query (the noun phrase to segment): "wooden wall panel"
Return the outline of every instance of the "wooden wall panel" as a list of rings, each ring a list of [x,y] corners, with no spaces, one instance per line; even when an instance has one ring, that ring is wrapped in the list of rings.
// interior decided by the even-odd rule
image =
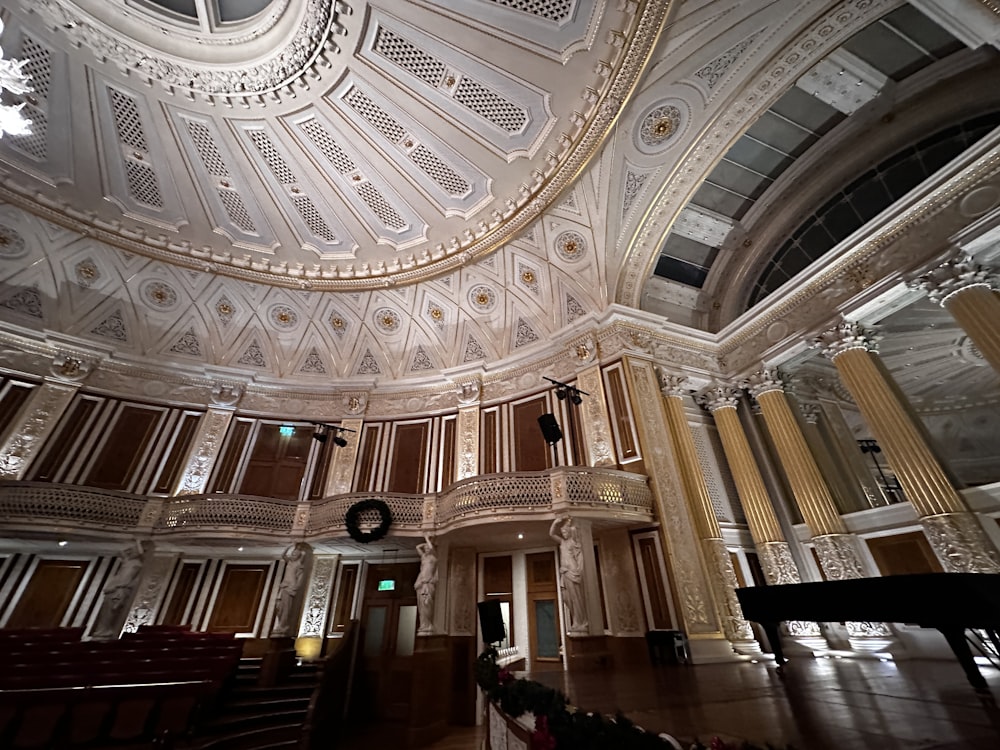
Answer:
[[[43,559],[38,562],[5,627],[10,629],[31,627],[52,628],[60,625],[89,565],[87,560],[49,560]]]
[[[637,446],[634,437],[633,426],[630,421],[628,404],[621,369],[615,368],[606,370],[606,380],[608,388],[609,405],[617,439],[618,455],[624,460],[637,458],[638,454]]]
[[[253,632],[260,603],[266,583],[269,570],[267,565],[230,565],[226,567],[221,579],[207,628],[207,632],[221,632],[246,633]]]
[[[514,471],[537,471],[547,469],[551,464],[551,448],[545,443],[537,418],[548,411],[546,399],[543,395],[534,399],[513,405],[512,410],[512,428],[514,464],[510,469]]]
[[[440,489],[444,490],[456,481],[456,431],[457,419],[444,419],[443,424],[442,453],[442,467]]]
[[[25,384],[15,383],[10,383],[9,387],[5,389],[0,397],[0,433],[2,433],[11,423],[21,408],[27,400],[33,388]]]
[[[321,499],[324,495],[326,480],[333,454],[336,447],[332,440],[332,435],[330,435],[325,443],[319,443],[315,468],[313,470],[310,484],[309,499]]]
[[[498,462],[497,453],[498,440],[497,436],[498,428],[496,408],[482,412],[480,474],[492,474],[500,471]]]
[[[41,457],[29,470],[28,479],[36,481],[51,482],[59,481],[70,460],[73,449],[79,442],[87,424],[102,402],[89,398],[77,398],[61,421],[56,431],[48,441]]]
[[[191,625],[188,608],[195,585],[202,568],[201,563],[183,563],[180,569],[170,599],[160,620],[160,624],[169,625]]]
[[[84,485],[106,489],[127,491],[138,470],[164,415],[163,409],[149,408],[126,403],[110,428],[110,433],[86,476],[82,481]]]
[[[179,481],[181,473],[185,467],[184,463],[203,415],[188,413],[182,416],[180,424],[176,431],[173,443],[151,491],[155,494],[170,494]]]
[[[281,435],[281,424],[263,423],[259,427],[238,493],[291,500],[298,500],[308,461],[309,451],[312,444],[312,429],[297,427],[291,435]]]
[[[371,491],[375,489],[376,476],[374,470],[381,434],[381,425],[365,425],[363,434],[358,462],[356,485],[356,491]]]
[[[882,575],[897,575],[938,572],[944,571],[923,533],[918,531],[890,536],[866,539],[867,544]]]
[[[389,466],[389,476],[386,489],[388,492],[415,493],[423,492],[427,468],[429,421],[396,425],[394,440]]]
[[[235,420],[230,428],[228,438],[221,457],[214,472],[210,486],[210,492],[228,493],[233,491],[233,484],[252,426],[252,422],[245,420]]]

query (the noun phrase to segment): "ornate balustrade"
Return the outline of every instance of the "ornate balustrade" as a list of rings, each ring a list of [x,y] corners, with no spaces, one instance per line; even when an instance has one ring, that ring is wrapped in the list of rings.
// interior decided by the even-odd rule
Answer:
[[[485,475],[458,482],[440,494],[352,493],[306,503],[242,495],[197,495],[162,498],[75,486],[28,482],[0,482],[0,525],[36,529],[92,529],[158,536],[217,536],[228,533],[285,540],[290,535],[308,540],[346,536],[345,514],[351,506],[363,499],[379,499],[388,505],[393,517],[393,533],[417,535],[477,524],[496,517],[529,519],[567,510],[597,518],[616,518],[624,521],[647,522],[652,521],[652,499],[645,476],[618,471],[580,467],[563,467],[547,471]]]
[[[483,475],[457,482],[439,497],[435,514],[435,526],[445,527],[486,516],[589,509],[604,513],[611,511],[616,517],[633,517],[637,520],[651,520],[652,498],[646,476],[621,471],[580,467],[563,467],[546,471]]]
[[[53,525],[101,529],[132,530],[138,526],[149,501],[148,497],[116,492],[69,485],[29,482],[9,482],[0,482],[0,523],[26,525],[34,527]]]
[[[238,529],[259,532],[287,532],[292,530],[299,502],[243,495],[197,495],[171,498],[164,501],[162,509],[153,529],[158,532],[184,529],[203,530]]]

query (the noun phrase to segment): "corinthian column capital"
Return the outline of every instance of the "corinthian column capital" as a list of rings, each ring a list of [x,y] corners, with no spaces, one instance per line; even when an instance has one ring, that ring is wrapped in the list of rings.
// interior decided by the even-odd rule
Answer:
[[[725,384],[716,384],[705,391],[698,395],[696,400],[698,404],[704,407],[713,413],[720,409],[727,408],[738,409],[739,392],[737,388],[731,385]]]
[[[824,356],[832,360],[846,351],[854,350],[877,351],[876,338],[872,332],[866,329],[860,323],[845,321],[835,327],[821,334],[813,340],[813,345],[820,349]]]
[[[932,301],[943,306],[956,295],[965,290],[976,287],[996,288],[998,276],[991,269],[975,264],[971,257],[963,253],[947,261],[933,270],[909,283],[912,288],[924,290]]]
[[[755,399],[764,394],[769,392],[776,391],[784,392],[785,388],[785,384],[783,379],[776,368],[763,368],[748,377],[748,378],[740,384],[747,389]]]
[[[807,424],[814,425],[818,424],[821,413],[821,409],[819,404],[811,402],[804,402],[799,405],[800,412]]]
[[[691,391],[688,379],[686,376],[669,373],[658,367],[658,374],[661,393],[665,396],[675,398],[682,398],[687,395]]]

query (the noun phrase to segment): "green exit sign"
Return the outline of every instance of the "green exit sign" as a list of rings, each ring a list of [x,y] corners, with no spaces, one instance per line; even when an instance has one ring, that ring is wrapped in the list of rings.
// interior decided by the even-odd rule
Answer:
[[[395,588],[395,582],[392,578],[378,581],[378,591],[393,591]]]

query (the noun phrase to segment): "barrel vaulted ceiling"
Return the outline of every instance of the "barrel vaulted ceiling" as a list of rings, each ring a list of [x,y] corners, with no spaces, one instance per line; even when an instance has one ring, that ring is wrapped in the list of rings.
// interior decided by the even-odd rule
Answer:
[[[319,387],[331,383],[427,382],[457,373],[537,362],[614,303],[649,308],[692,330],[718,326],[712,303],[728,295],[726,270],[751,262],[739,222],[690,201],[736,140],[798,80],[829,60],[862,29],[905,5],[895,0],[656,1],[622,0],[336,0],[258,0],[250,5],[210,0],[17,0],[4,4],[3,54],[25,60],[35,88],[25,104],[34,134],[0,139],[0,316],[7,329],[51,343],[85,346],[125,362]],[[711,249],[714,265],[704,286],[655,275],[673,233]],[[930,64],[969,49],[937,29]],[[925,29],[924,20],[907,15],[905,30]]]

